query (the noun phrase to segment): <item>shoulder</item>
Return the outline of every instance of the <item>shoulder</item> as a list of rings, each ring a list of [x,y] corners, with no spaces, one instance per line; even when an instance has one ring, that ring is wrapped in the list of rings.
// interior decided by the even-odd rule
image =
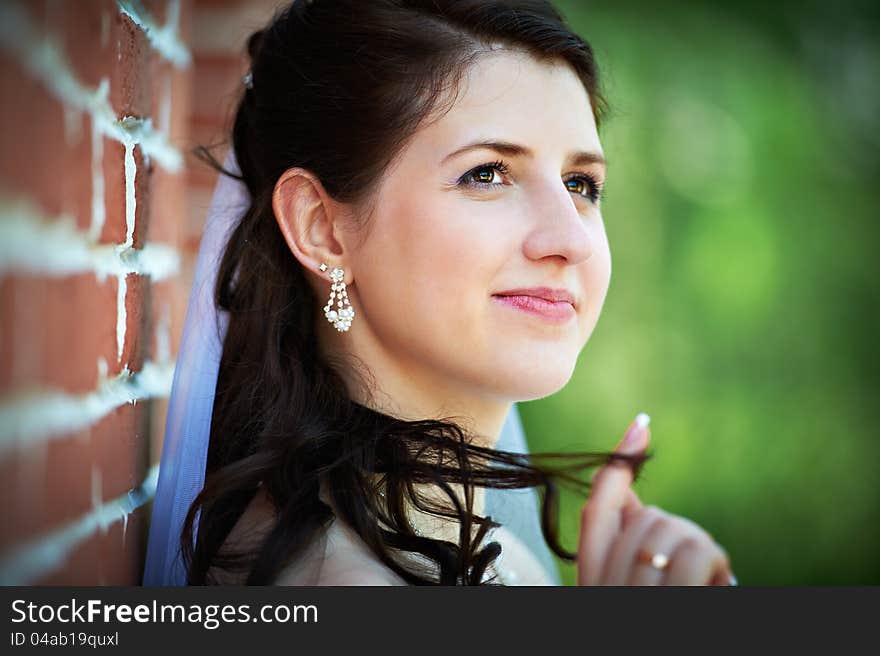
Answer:
[[[317,541],[321,546],[288,566],[275,581],[274,585],[355,586],[404,586],[408,583],[378,559],[356,533],[337,519],[333,521],[324,536],[323,540]]]
[[[394,586],[405,585],[404,581],[398,581],[397,578],[377,567],[353,566],[347,563],[335,563],[327,568],[323,568],[316,584],[320,586]]]
[[[549,574],[533,552],[521,541],[519,537],[503,525],[493,529],[493,534],[489,541],[494,540],[498,541],[502,547],[502,554],[495,563],[506,585],[531,586],[556,586],[555,582],[551,579]]]
[[[326,530],[322,530],[300,556],[286,565],[275,579],[272,585],[301,586],[366,586],[407,585],[406,581],[377,558],[356,532],[335,518]],[[256,549],[277,521],[274,506],[265,491],[260,488],[224,542],[221,552],[231,549]],[[245,576],[211,568],[209,574],[217,584],[244,584]]]
[[[320,563],[313,567],[293,566],[286,568],[275,580],[272,585],[281,586],[392,586],[407,585],[405,581],[379,563],[364,563],[344,557],[332,556],[323,559]]]
[[[233,552],[242,551],[246,552],[256,550],[274,526],[276,519],[274,507],[268,496],[263,489],[259,488],[257,492],[222,544],[218,551],[219,556]],[[212,565],[207,572],[208,579],[216,584],[225,585],[243,585],[247,578],[246,574],[239,572],[232,572],[218,568]]]

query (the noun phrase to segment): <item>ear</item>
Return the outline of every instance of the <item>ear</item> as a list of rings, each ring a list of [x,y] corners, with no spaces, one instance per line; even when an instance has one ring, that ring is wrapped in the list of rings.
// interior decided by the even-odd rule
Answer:
[[[328,195],[315,175],[306,169],[295,167],[284,172],[277,181],[273,192],[272,203],[275,216],[281,231],[292,253],[306,269],[326,280],[327,275],[318,268],[323,261],[331,268],[343,265],[345,258],[345,247],[337,237],[342,232],[336,224],[340,214],[338,204]],[[351,278],[351,272],[346,271],[346,278]]]

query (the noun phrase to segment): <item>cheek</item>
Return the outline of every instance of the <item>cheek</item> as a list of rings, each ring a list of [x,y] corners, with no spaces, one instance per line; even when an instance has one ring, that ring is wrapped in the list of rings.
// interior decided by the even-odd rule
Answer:
[[[450,309],[458,307],[463,311],[471,303],[489,297],[492,266],[499,259],[502,246],[490,221],[483,221],[473,207],[468,208],[451,200],[441,199],[405,208],[395,221],[394,248],[387,249],[392,257],[399,258],[405,269],[404,288],[409,287],[413,291],[401,290],[406,295],[418,295],[417,304],[422,307],[427,306]]]
[[[587,338],[594,329],[609,289],[611,273],[611,255],[609,246],[603,230],[596,238],[593,244],[593,254],[582,266],[579,272],[583,291],[584,290],[586,306],[583,315]]]
[[[486,310],[491,290],[489,286],[504,246],[499,243],[495,229],[471,209],[467,212],[456,202],[426,199],[422,202],[398,204],[375,217],[379,221],[361,253],[360,274],[365,296],[364,301],[378,312],[389,313],[405,323],[416,339],[439,333],[461,335],[473,331],[474,323]]]
[[[586,281],[588,285],[597,289],[607,289],[610,280],[611,270],[611,255],[606,233],[603,229],[599,229],[596,233],[593,243],[593,254],[586,263],[587,264]]]

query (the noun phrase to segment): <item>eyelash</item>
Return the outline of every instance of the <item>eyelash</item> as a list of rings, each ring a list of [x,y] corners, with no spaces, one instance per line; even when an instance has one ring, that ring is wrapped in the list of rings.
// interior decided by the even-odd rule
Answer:
[[[458,185],[469,187],[484,188],[488,186],[497,186],[503,183],[475,182],[470,180],[470,177],[476,173],[485,169],[495,170],[503,174],[508,174],[509,170],[507,164],[502,159],[497,161],[483,164],[472,169],[463,175],[458,181]],[[603,197],[602,190],[602,184],[597,178],[590,174],[579,174],[569,178],[566,183],[576,179],[584,182],[588,189],[587,195],[577,193],[584,198],[587,198],[594,203],[598,202]]]

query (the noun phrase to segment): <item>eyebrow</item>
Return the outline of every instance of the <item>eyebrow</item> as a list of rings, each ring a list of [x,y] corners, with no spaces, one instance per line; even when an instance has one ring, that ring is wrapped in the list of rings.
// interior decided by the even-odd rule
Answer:
[[[525,146],[505,141],[485,140],[480,140],[464,146],[447,155],[441,162],[441,166],[452,158],[474,149],[490,149],[511,157],[519,156],[532,157],[533,151]],[[605,158],[600,153],[584,151],[577,151],[570,154],[572,165],[598,164],[607,165]]]

